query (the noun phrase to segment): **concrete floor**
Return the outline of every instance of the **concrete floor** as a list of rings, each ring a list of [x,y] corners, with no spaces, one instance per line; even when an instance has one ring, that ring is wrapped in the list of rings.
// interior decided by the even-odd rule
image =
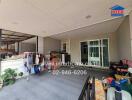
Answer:
[[[0,100],[78,100],[78,98],[80,94],[86,79],[88,75],[97,77],[97,78],[101,79],[102,77],[107,75],[107,73],[105,72],[99,71],[101,70],[86,69],[87,71],[87,75],[61,75],[63,74],[55,75],[51,74],[53,73],[46,72],[41,75],[36,75],[30,76],[30,80],[28,81],[25,79],[21,79],[19,80],[13,85],[8,86],[3,88],[0,92]],[[84,71],[84,68],[83,69]]]

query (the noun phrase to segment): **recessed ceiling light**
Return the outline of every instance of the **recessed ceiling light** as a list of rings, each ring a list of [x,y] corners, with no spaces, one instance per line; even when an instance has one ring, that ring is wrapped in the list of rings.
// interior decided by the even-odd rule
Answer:
[[[88,19],[92,17],[91,15],[88,15],[84,18]]]

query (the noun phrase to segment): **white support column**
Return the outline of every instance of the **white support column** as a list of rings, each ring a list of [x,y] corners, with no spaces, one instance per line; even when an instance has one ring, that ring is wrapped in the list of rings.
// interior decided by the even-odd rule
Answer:
[[[38,37],[38,47],[37,45],[38,49],[37,48],[38,52],[39,53],[43,54],[44,52],[44,38],[42,37]],[[48,44],[47,43],[47,45],[48,45]]]

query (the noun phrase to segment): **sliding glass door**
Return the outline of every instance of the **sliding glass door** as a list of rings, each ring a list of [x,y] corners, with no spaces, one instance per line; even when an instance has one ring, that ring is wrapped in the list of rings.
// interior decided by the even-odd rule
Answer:
[[[87,64],[91,66],[109,66],[109,59],[108,44],[108,39],[102,39],[98,40],[94,40],[82,42],[81,42],[80,46],[81,44],[81,61],[83,64]]]
[[[88,47],[87,42],[81,42],[81,61],[83,64],[87,64],[88,62]]]
[[[89,61],[88,59],[89,65],[100,65],[100,47],[99,40],[95,40],[97,41],[89,41],[88,44],[88,49],[89,53],[88,51],[88,55]]]
[[[102,50],[103,50],[102,55],[103,53],[103,66],[109,66],[109,54],[108,50],[109,52],[108,47],[108,39],[103,39],[102,41],[103,45]]]

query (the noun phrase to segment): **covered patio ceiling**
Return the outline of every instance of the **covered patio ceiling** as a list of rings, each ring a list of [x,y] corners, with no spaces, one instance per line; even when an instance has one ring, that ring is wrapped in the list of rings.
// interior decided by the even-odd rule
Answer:
[[[13,44],[13,43],[22,41],[35,37],[34,35],[31,35],[23,33],[16,32],[5,30],[1,30],[2,34],[1,35],[1,39],[2,45],[7,44]]]
[[[126,16],[118,18],[110,20],[109,20],[99,23],[93,24],[95,25],[88,26],[73,30],[58,34],[56,34],[49,37],[53,38],[58,39],[60,40],[67,39],[75,39],[84,38],[90,36],[105,34],[113,33],[116,32],[122,22],[124,21],[125,17],[128,17]]]
[[[78,29],[84,27],[88,27],[95,24],[104,22],[108,20],[114,19],[117,17],[112,17],[111,14],[111,10],[110,8],[116,5],[119,5],[124,7],[125,8],[124,13],[124,15],[128,15],[129,13],[132,9],[132,0],[0,0],[0,23],[1,21],[0,28],[4,29],[18,32],[41,36],[44,37],[53,35],[66,32],[69,31]]]

